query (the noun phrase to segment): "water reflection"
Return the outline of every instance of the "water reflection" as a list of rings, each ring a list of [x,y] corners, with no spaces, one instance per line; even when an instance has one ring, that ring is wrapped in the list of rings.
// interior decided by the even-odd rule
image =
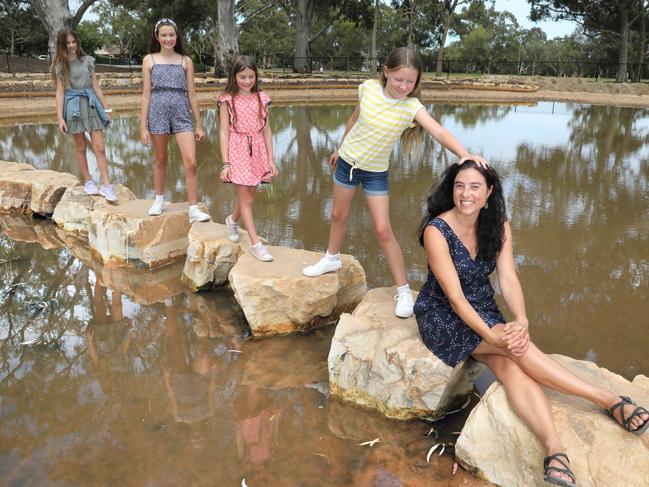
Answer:
[[[228,290],[188,295],[179,280],[183,263],[151,272],[98,262],[89,253],[86,240],[60,230],[49,221],[6,215],[0,217],[0,269],[4,278],[0,291],[0,473],[6,483],[20,485],[193,485],[239,485],[245,476],[248,485],[429,485],[471,482],[465,475],[450,480],[451,461],[446,455],[426,465],[425,454],[430,445],[425,424],[391,422],[328,398],[326,361],[332,328],[293,337],[251,340],[243,317]],[[596,362],[629,378],[649,371],[649,361],[643,340],[649,299],[649,171],[647,144],[649,124],[648,110],[544,103],[534,106],[432,106],[429,110],[474,152],[483,152],[503,176],[507,201],[515,234],[516,260],[526,294],[532,333],[543,349]],[[275,107],[271,120],[279,177],[260,194],[255,210],[260,232],[273,243],[323,250],[327,240],[332,178],[326,159],[342,135],[351,106]],[[430,139],[424,141],[421,157],[403,157],[397,148],[391,177],[392,219],[414,285],[425,280],[425,260],[413,237],[427,190],[452,158]],[[76,172],[73,142],[62,139],[53,123],[0,128],[0,159],[30,162],[36,166]],[[121,117],[107,133],[107,149],[114,177],[142,197],[152,195],[152,154],[138,142],[138,120]],[[360,196],[353,208],[344,250],[359,257],[372,287],[391,284],[389,272],[372,232],[368,213]],[[217,182],[217,115],[210,109],[202,114],[210,140],[199,147],[201,191],[215,219],[223,219],[235,204],[232,188]],[[169,197],[179,201],[185,193],[179,154],[171,153]],[[380,448],[358,447],[359,443],[381,436]],[[447,422],[448,433],[458,427]]]

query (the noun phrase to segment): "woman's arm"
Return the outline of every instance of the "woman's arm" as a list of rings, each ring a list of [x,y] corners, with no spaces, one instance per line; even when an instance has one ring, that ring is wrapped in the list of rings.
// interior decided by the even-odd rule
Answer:
[[[143,89],[141,101],[140,127],[141,141],[144,145],[149,146],[150,144],[150,137],[148,129],[148,115],[151,93],[151,55],[146,55],[143,60],[142,67],[142,77]]]
[[[276,166],[274,162],[273,152],[272,137],[272,132],[270,126],[269,114],[267,116],[266,123],[263,129],[263,135],[266,148],[269,167],[270,169],[271,177],[277,176],[277,170]],[[264,108],[268,111],[268,107]]]
[[[205,138],[205,132],[203,128],[201,118],[194,82],[194,77],[195,73],[192,58],[185,56],[186,67],[187,93],[191,110],[194,116],[196,125],[195,134],[195,138],[196,142],[201,143]]]
[[[482,157],[478,155],[470,154],[464,146],[446,129],[439,124],[428,112],[423,106],[415,115],[415,121],[421,125],[423,129],[427,132],[444,147],[457,155],[460,159],[460,164],[466,160],[473,160],[484,167],[488,165],[487,161]]]
[[[516,323],[526,328],[528,327],[528,319],[526,313],[523,291],[517,275],[513,254],[512,234],[509,222],[505,222],[505,239],[503,245],[496,262],[498,281],[504,300]]]
[[[329,162],[332,167],[335,167],[337,163],[339,157],[338,152],[345,138],[356,122],[359,118],[360,112],[360,104],[357,104],[353,112],[347,122],[345,130],[342,138],[339,145],[331,156]]]
[[[219,134],[221,158],[223,164],[226,164],[221,171],[220,176],[221,181],[226,182],[230,182],[229,151],[229,108],[227,102],[219,102]]]
[[[67,126],[63,115],[64,95],[64,89],[62,81],[57,77],[56,80],[56,108],[57,124],[59,129],[62,134],[67,134]]]
[[[92,87],[95,94],[101,103],[104,110],[109,110],[109,107],[105,99],[95,72],[96,71],[92,71],[91,75]],[[113,119],[110,112],[106,112],[109,119]]]

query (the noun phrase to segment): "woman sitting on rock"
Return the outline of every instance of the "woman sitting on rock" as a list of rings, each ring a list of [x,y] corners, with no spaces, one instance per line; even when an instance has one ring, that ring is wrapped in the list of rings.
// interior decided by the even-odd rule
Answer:
[[[489,367],[504,387],[511,407],[537,437],[545,450],[544,479],[547,483],[568,487],[576,485],[564,447],[556,431],[549,404],[540,385],[586,399],[603,408],[628,431],[640,436],[649,426],[649,412],[626,397],[620,396],[584,381],[561,366],[536,347],[530,339],[523,294],[514,264],[511,228],[507,220],[501,184],[495,171],[468,160],[460,164],[453,164],[445,172],[440,183],[427,199],[427,211],[418,230],[421,245],[425,248],[430,269],[428,277],[418,296],[414,310],[423,342],[441,360],[453,367],[470,356]],[[512,321],[506,321],[497,306],[489,277],[495,268],[502,295],[513,317]]]

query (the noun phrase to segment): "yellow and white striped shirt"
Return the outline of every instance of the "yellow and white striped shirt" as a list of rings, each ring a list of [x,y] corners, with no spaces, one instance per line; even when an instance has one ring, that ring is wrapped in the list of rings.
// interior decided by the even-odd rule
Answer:
[[[412,125],[415,115],[424,105],[415,97],[407,97],[397,100],[386,97],[379,81],[373,79],[363,82],[359,87],[359,117],[345,138],[339,150],[339,155],[342,159],[360,169],[372,172],[382,172],[388,169],[391,152],[399,138],[406,129]]]

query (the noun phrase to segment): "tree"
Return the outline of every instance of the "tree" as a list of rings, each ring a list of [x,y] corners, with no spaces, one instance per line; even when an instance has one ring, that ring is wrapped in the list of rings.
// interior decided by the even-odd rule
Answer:
[[[47,51],[47,37],[44,33],[32,7],[28,2],[19,0],[6,0],[0,4],[0,45],[7,50],[10,55],[27,55],[42,54]]]
[[[645,2],[641,0],[591,0],[587,2],[580,0],[528,0],[531,6],[531,20],[537,20],[546,18],[576,21],[584,27],[584,31],[590,35],[604,35],[616,37],[618,45],[618,68],[615,82],[623,82],[627,80],[628,66],[629,38],[631,28],[641,14],[646,12]]]
[[[69,27],[74,28],[78,25],[88,8],[98,1],[96,0],[84,0],[79,6],[77,10],[74,14],[71,13],[68,0],[30,0],[29,3],[33,7],[46,30],[48,35],[48,46],[50,54],[53,57],[56,47],[56,37],[59,31],[64,27]]]
[[[446,41],[451,24],[452,18],[456,8],[462,4],[472,0],[442,0],[442,34],[437,54],[436,67],[436,75],[439,76],[442,74],[443,65],[444,49]]]
[[[111,45],[116,45],[119,49],[119,53],[120,57],[127,56],[130,58],[137,43],[142,44],[145,42],[146,34],[146,23],[139,12],[131,10],[122,5],[114,4],[107,0],[100,0],[97,6],[97,12],[101,20],[100,32],[103,34],[104,42]]]

